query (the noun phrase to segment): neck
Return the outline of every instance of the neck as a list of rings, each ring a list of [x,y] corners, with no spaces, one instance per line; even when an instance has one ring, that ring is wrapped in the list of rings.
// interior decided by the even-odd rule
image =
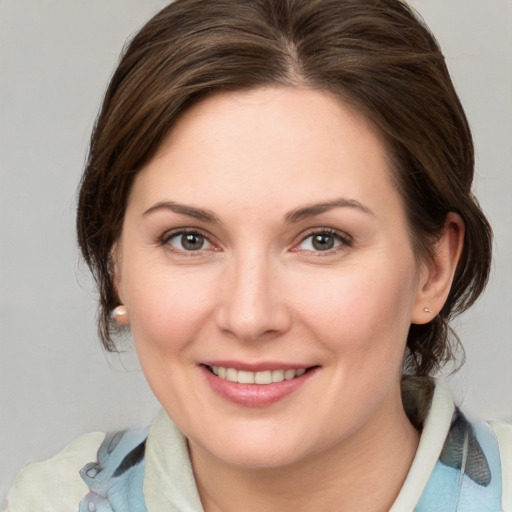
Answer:
[[[340,512],[363,510],[370,512],[387,511],[391,507],[405,480],[419,442],[419,434],[407,419],[400,400],[393,411],[387,408],[380,412],[354,434],[334,447],[287,466],[261,469],[251,469],[229,466],[195,446],[190,446],[191,456],[199,492],[205,512],[229,512],[241,510],[252,512],[264,510],[268,512],[286,511],[303,512],[314,510],[336,510]]]

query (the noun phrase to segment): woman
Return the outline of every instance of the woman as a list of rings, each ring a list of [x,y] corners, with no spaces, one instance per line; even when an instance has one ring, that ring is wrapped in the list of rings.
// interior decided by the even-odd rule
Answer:
[[[130,328],[145,376],[163,409],[149,431],[86,436],[53,461],[24,471],[14,490],[10,512],[42,507],[37,489],[43,486],[48,510],[67,510],[80,502],[80,510],[216,511],[247,510],[434,510],[485,511],[510,510],[511,429],[505,425],[471,424],[453,404],[444,386],[429,377],[451,358],[448,320],[470,306],[483,290],[490,271],[491,228],[472,195],[473,149],[468,125],[435,40],[405,5],[398,1],[302,0],[219,1],[178,0],[155,16],[131,41],[112,79],[92,137],[89,158],[80,191],[77,225],[80,246],[100,290],[100,335],[106,349],[115,350],[114,336],[120,328]],[[56,476],[67,491],[46,482]]]

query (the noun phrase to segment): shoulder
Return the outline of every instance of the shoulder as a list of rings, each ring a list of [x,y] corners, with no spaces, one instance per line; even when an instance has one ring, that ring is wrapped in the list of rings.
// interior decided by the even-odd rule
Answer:
[[[512,512],[512,426],[496,422],[469,421],[460,410],[456,409],[438,463],[431,474],[425,495],[425,504],[431,504],[443,496],[442,502],[452,503],[452,510],[469,511],[495,511]],[[434,510],[430,505],[423,510]]]
[[[496,436],[498,441],[501,463],[503,490],[502,504],[504,512],[512,512],[512,424],[507,424],[494,421],[488,421]]]
[[[82,479],[79,472],[85,464],[96,459],[98,450],[105,437],[105,433],[96,432],[84,435],[71,443],[55,457],[43,462],[31,463],[24,467],[13,484],[8,496],[8,512],[32,512],[36,510],[40,512],[66,512],[77,509],[77,505],[89,489]]]
[[[149,428],[139,430],[129,430],[108,434],[105,438],[98,450],[96,461],[85,465],[80,472],[82,478],[90,490],[83,498],[80,503],[80,511],[100,510],[104,512],[122,510],[136,510],[141,512],[146,510],[143,489],[143,485],[145,473],[145,449]]]
[[[436,381],[432,397],[423,396],[413,389],[410,397],[414,402],[412,412],[428,410],[426,417],[422,424],[422,432],[417,453],[403,487],[392,509],[394,511],[402,511],[429,512],[433,510],[490,511],[512,512],[512,426],[496,422],[470,421],[455,405],[446,386],[440,381]]]
[[[487,422],[492,428],[497,437],[500,448],[500,453],[504,453],[505,457],[510,457],[507,459],[512,465],[512,424],[503,423],[495,420],[491,420]]]

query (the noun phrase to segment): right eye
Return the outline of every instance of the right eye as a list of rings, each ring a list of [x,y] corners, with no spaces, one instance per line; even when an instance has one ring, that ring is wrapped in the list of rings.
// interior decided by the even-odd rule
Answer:
[[[211,249],[213,246],[205,236],[201,232],[187,231],[182,231],[180,232],[172,233],[166,238],[165,243],[171,246],[173,250],[181,252],[191,252]]]

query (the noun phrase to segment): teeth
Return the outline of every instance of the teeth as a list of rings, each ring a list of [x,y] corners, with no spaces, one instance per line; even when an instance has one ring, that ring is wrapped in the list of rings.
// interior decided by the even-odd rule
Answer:
[[[272,382],[280,382],[284,380],[284,370],[273,370],[272,372],[271,379],[272,377]]]
[[[249,384],[254,384],[255,382],[255,375],[253,372],[247,371],[238,371],[238,377],[237,379],[238,383]]]
[[[255,373],[254,382],[257,384],[268,384],[272,383],[272,372],[270,371],[260,371]]]
[[[285,380],[291,380],[297,377],[303,376],[307,369],[303,368],[296,370],[291,369],[285,370],[270,370],[254,372],[216,366],[211,366],[210,369],[213,374],[225,380],[226,380],[243,384],[262,384],[262,385],[281,382]]]
[[[294,370],[286,370],[284,373],[284,379],[286,380],[290,380],[294,378],[296,374],[296,371]]]
[[[238,382],[238,371],[235,369],[231,368],[227,368],[226,371],[226,380],[234,382]]]

